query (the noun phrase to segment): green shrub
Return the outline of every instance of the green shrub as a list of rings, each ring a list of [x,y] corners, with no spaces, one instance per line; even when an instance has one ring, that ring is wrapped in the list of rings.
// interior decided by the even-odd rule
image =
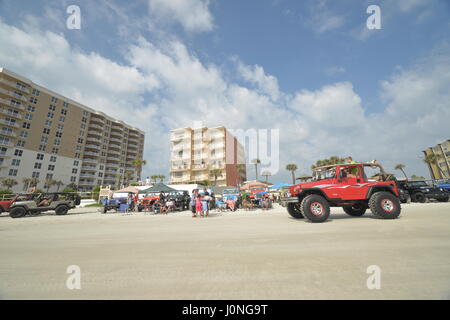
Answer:
[[[92,199],[96,200],[97,202],[99,199],[100,186],[97,186],[93,188],[92,193]]]

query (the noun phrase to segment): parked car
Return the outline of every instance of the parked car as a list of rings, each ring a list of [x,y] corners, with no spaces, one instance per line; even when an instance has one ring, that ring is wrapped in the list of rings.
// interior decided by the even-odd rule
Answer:
[[[450,179],[440,179],[442,180],[437,180],[435,181],[436,187],[441,188],[448,192],[450,192]]]
[[[411,197],[411,202],[419,202],[424,203],[428,199],[434,199],[440,202],[448,202],[450,197],[450,193],[446,191],[442,188],[437,187],[431,184],[427,184],[426,181],[409,181],[403,180],[398,182],[399,187],[407,191]]]
[[[76,193],[36,193],[27,195],[23,198],[18,199],[9,207],[8,212],[12,218],[19,218],[28,215],[35,215],[47,211],[55,211],[56,215],[66,215],[70,209],[72,209],[81,203],[81,197]]]
[[[327,220],[330,214],[330,207],[342,207],[345,213],[351,216],[363,216],[368,208],[377,217],[383,219],[395,219],[400,215],[401,209],[397,184],[393,175],[386,173],[379,164],[371,163],[357,163],[353,164],[343,164],[331,165],[315,168],[313,172],[313,181],[294,185],[289,189],[288,197],[283,200],[287,203],[287,211],[294,218],[306,218],[312,222],[323,222]]]
[[[18,194],[16,195],[11,195],[10,199],[6,199],[0,200],[0,214],[4,212],[7,212],[11,205],[18,199],[20,195]]]
[[[103,206],[103,213],[106,213],[111,210],[118,211],[119,211],[121,203],[122,204],[127,204],[127,197],[121,197],[119,198],[115,198],[109,199],[105,198],[102,202]],[[132,204],[133,207],[134,203],[134,201]]]

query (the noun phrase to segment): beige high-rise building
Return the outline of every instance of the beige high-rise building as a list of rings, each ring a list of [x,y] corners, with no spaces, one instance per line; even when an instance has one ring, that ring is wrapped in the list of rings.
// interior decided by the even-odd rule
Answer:
[[[26,189],[25,178],[35,178],[39,179],[38,188],[44,188],[46,179],[61,181],[60,189],[71,183],[76,183],[81,191],[89,191],[96,185],[109,185],[114,188],[119,186],[123,181],[136,181],[140,179],[141,169],[133,160],[143,158],[144,132],[127,124],[38,85],[27,79],[3,68],[0,69],[0,180],[13,179],[19,183],[11,189],[16,192]],[[57,187],[49,189],[54,191]]]
[[[427,149],[423,151],[424,155],[426,156],[430,154],[435,154],[437,159],[437,163],[432,163],[428,165],[430,173],[432,179],[442,179],[450,177],[450,139],[445,141]]]
[[[243,147],[237,140],[225,127],[208,128],[204,127],[196,129],[188,128],[181,128],[170,131],[171,148],[170,180],[170,184],[184,184],[195,183],[206,180],[218,186],[235,186],[246,179],[245,158],[245,151]]]

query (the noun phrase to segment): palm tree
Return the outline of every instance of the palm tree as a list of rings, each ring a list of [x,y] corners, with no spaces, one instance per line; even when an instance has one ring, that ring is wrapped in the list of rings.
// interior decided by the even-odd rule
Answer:
[[[312,178],[311,176],[304,174],[302,175],[298,178],[297,179],[303,182],[305,182]]]
[[[214,176],[214,185],[217,186],[217,180],[218,176],[221,176],[222,174],[222,170],[220,169],[212,169],[210,172],[210,174]]]
[[[293,182],[291,183],[295,184],[295,172],[298,168],[299,167],[295,164],[287,164],[286,166],[286,170],[290,171],[292,176],[292,180]]]
[[[147,164],[147,161],[143,159],[137,159],[139,158],[135,159],[132,162],[133,167],[135,167],[136,171],[137,174],[138,170],[138,169]]]
[[[240,184],[242,181],[242,177],[241,173],[244,172],[245,174],[246,166],[245,164],[238,164],[236,165],[237,173],[237,184]]]
[[[56,181],[55,184],[57,187],[57,192],[59,192],[60,187],[64,185],[65,184],[61,181]]]
[[[407,180],[408,178],[404,170],[405,167],[407,167],[403,164],[397,164],[394,169],[397,170],[403,171],[402,172],[404,175]]]
[[[71,183],[66,186],[68,189],[77,190],[78,188],[78,186],[74,183],[73,182]]]
[[[130,171],[126,171],[124,174],[124,185],[125,183],[128,187],[132,174]]]
[[[117,173],[115,176],[118,181],[117,186],[118,189],[122,188],[121,187],[122,179],[122,175],[121,173]]]
[[[27,191],[28,189],[32,178],[23,178],[22,182],[24,183],[23,191]]]
[[[256,158],[257,159],[253,159],[252,162],[255,166],[255,171],[256,179],[255,179],[257,182],[258,178],[258,166],[261,162],[260,159]]]
[[[30,184],[29,186],[33,187],[37,187],[38,183],[39,185],[40,180],[37,178],[31,178],[30,180]]]
[[[272,175],[271,172],[267,171],[265,171],[260,174],[266,178],[265,180],[266,184],[268,181],[268,177]]]
[[[153,175],[150,177],[153,182],[153,184],[156,184],[156,180],[158,179],[158,175]]]
[[[440,167],[438,163],[438,162],[442,157],[442,155],[438,154],[429,154],[425,156],[424,161],[426,163],[431,167],[432,164],[434,164],[438,169],[442,178],[446,178],[445,174],[444,173]]]
[[[48,193],[49,191],[49,190],[52,186],[56,185],[57,181],[51,178],[49,178],[45,180],[44,184],[47,190]]]
[[[163,183],[163,180],[166,178],[165,175],[160,175],[162,174],[156,176],[158,177],[156,178],[160,179],[160,183]]]
[[[19,183],[14,179],[10,178],[6,179],[5,179],[1,182],[3,186],[7,188],[8,190],[12,188],[13,187]]]

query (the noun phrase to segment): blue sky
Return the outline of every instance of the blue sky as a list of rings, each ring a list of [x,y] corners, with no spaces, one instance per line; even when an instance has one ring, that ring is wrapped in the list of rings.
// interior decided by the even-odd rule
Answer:
[[[208,125],[224,125],[230,128],[280,128],[280,169],[272,180],[289,180],[289,174],[283,169],[286,163],[298,163],[301,172],[308,172],[312,162],[321,157],[352,154],[361,160],[379,159],[390,170],[398,162],[405,163],[412,173],[425,175],[429,173],[420,158],[420,150],[449,138],[449,66],[450,2],[443,0],[360,1],[356,0],[325,1],[251,0],[196,0],[82,1],[20,1],[0,0],[0,39],[7,47],[0,48],[0,64],[41,84],[142,128],[147,134],[145,157],[149,162],[143,174],[168,173],[168,149],[167,134],[169,128],[190,125],[197,119]],[[82,15],[82,30],[68,30],[65,25],[67,5],[78,4]],[[368,30],[365,26],[367,17],[366,8],[372,4],[380,5],[382,30]],[[43,45],[36,45],[33,39],[39,39]],[[120,81],[110,81],[119,76]]]

